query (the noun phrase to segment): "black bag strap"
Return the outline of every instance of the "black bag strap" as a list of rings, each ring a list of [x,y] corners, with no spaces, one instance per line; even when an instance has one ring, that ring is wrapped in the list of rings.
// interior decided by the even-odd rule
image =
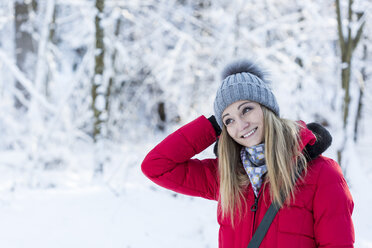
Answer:
[[[265,214],[261,222],[248,245],[248,248],[257,248],[259,247],[269,228],[279,209],[279,206],[274,202],[273,202]]]
[[[277,204],[276,202],[272,202],[270,206],[266,212],[263,218],[255,232],[247,248],[259,248],[259,247],[269,228],[272,222],[280,208]],[[299,175],[301,174],[303,170],[303,166],[299,166]],[[281,198],[283,202],[285,201],[285,197],[282,191]],[[295,182],[297,182],[297,176]]]

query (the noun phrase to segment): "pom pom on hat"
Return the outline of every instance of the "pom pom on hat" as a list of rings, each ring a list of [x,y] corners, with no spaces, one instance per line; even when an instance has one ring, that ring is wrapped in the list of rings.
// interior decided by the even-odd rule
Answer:
[[[252,74],[264,81],[266,81],[266,76],[265,78],[266,73],[259,68],[255,63],[249,60],[243,59],[242,60],[238,60],[227,65],[223,70],[221,75],[223,80],[227,77],[231,75],[244,72]]]

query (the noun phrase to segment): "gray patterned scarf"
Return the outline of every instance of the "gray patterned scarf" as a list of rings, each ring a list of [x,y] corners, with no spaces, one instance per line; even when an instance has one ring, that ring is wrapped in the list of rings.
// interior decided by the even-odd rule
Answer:
[[[256,196],[257,197],[260,189],[262,185],[262,179],[263,175],[267,172],[267,167],[265,163],[264,151],[265,147],[264,143],[249,147],[243,147],[241,151],[241,157],[244,168],[249,177],[253,189]]]

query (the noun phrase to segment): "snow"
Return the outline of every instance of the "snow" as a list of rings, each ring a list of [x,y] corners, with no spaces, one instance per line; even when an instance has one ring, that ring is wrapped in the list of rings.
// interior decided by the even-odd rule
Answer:
[[[150,188],[142,187],[143,183],[139,182],[128,186],[124,195],[116,196],[106,186],[99,185],[77,188],[62,188],[43,190],[38,189],[34,190],[24,189],[8,195],[9,199],[0,201],[0,247],[18,248],[31,247],[47,248],[84,247],[98,248],[103,247],[119,248],[124,247],[197,247],[217,247],[217,226],[215,215],[216,204],[207,200],[171,195],[154,187]]]
[[[355,247],[372,248],[372,195],[370,191],[372,187],[372,135],[369,129],[372,121],[371,52],[371,3],[367,0],[358,0],[352,7],[366,13],[360,20],[349,24],[355,31],[365,19],[364,32],[351,63],[352,75],[349,125],[345,134],[342,121],[342,102],[344,93],[340,85],[341,69],[348,65],[340,64],[336,16],[333,2],[284,0],[252,1],[180,1],[153,0],[141,1],[105,1],[105,13],[101,15],[105,36],[105,50],[96,49],[94,40],[96,11],[93,0],[38,1],[39,7],[24,27],[31,34],[36,52],[29,55],[30,65],[22,70],[17,64],[16,53],[23,50],[15,43],[14,0],[0,2],[0,248],[89,247],[137,248],[148,247],[218,247],[218,224],[216,218],[216,202],[176,194],[155,185],[141,173],[140,165],[147,152],[174,130],[203,113],[208,118],[213,112],[213,102],[223,65],[236,58],[250,57],[269,70],[282,117],[325,124],[333,136],[333,144],[325,154],[336,160],[338,148],[345,146],[342,168],[354,199],[355,206],[353,214],[356,237]],[[95,145],[92,138],[91,86],[94,82],[98,86],[95,107],[103,112],[102,138]],[[360,84],[365,88],[358,142],[353,142],[353,122],[355,118]],[[104,51],[105,70],[102,75],[94,75],[94,56]],[[159,122],[158,103],[165,103],[166,122]],[[112,75],[113,86],[110,97],[106,98],[108,82]],[[15,96],[27,109],[16,109],[14,102]],[[214,156],[210,148],[197,157],[202,158]],[[30,94],[28,98],[16,85],[16,81]],[[345,15],[347,1],[341,1]],[[53,37],[49,37],[51,27],[55,27]],[[109,111],[105,109],[106,99],[110,106]],[[361,69],[365,69],[364,80]]]
[[[21,164],[29,158],[16,153],[4,152],[0,154],[0,192],[0,247],[18,248],[31,247],[46,248],[73,247],[110,247],[114,248],[131,247],[178,247],[182,248],[193,247],[217,247],[218,235],[218,225],[216,217],[217,202],[175,194],[152,183],[143,175],[140,169],[140,164],[147,151],[158,141],[163,138],[156,135],[147,144],[140,143],[136,146],[126,146],[101,143],[98,152],[95,147],[79,142],[75,146],[75,155],[70,158],[71,167],[43,170],[34,168],[31,172],[28,168],[8,168],[14,164]],[[96,158],[100,160],[106,156],[110,157],[110,162],[105,164],[104,174],[96,175],[92,173]],[[198,157],[212,156],[210,148]],[[101,150],[106,146],[106,152]]]

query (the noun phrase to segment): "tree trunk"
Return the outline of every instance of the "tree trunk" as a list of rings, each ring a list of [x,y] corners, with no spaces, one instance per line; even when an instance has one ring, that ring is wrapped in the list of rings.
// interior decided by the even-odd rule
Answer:
[[[358,138],[358,133],[359,123],[361,118],[363,105],[363,100],[365,85],[364,85],[367,80],[367,78],[366,67],[363,67],[361,73],[360,85],[359,92],[358,106],[357,113],[354,126],[354,141],[357,142]],[[366,61],[367,61],[367,59],[368,49],[366,45],[364,45],[363,50],[363,60]]]
[[[48,37],[49,42],[53,44],[57,44],[56,35],[56,20],[57,10],[57,6],[54,6],[53,10],[53,14],[49,29],[49,39]],[[45,93],[47,100],[50,96],[50,92],[49,83],[52,79],[53,80],[52,74],[50,70],[48,70],[47,81],[46,79],[45,88]]]
[[[94,75],[91,93],[92,97],[92,109],[94,114],[93,133],[93,138],[96,143],[98,137],[101,132],[101,123],[102,125],[101,115],[103,110],[97,101],[99,97],[103,97],[102,91],[98,90],[102,85],[104,66],[104,40],[103,42],[104,35],[104,31],[102,25],[102,19],[104,7],[104,0],[96,0],[97,14],[95,18],[95,31],[96,29],[95,38],[95,44],[96,48],[95,59],[95,64]]]
[[[347,65],[347,68],[343,68],[341,74],[342,81],[342,85],[344,90],[343,111],[343,126],[346,130],[349,113],[350,99],[351,101],[350,94],[350,83],[351,63],[351,57],[347,59],[349,60],[343,62],[342,65]]]
[[[107,119],[111,118],[110,117],[110,102],[111,94],[113,87],[115,84],[115,77],[116,73],[118,73],[115,66],[116,61],[117,49],[114,47],[112,51],[111,58],[111,65],[113,69],[112,73],[114,74],[110,76],[110,77],[106,92],[106,99],[105,108],[107,115],[108,113]],[[115,32],[115,38],[116,40],[120,33],[121,24],[121,22],[120,18],[116,21]]]
[[[341,79],[342,89],[344,90],[343,107],[343,129],[344,134],[343,141],[343,145],[338,149],[337,154],[338,158],[338,162],[341,166],[343,150],[348,139],[347,129],[348,125],[349,112],[351,98],[350,93],[351,66],[352,61],[353,53],[359,41],[362,34],[365,23],[364,21],[359,28],[355,37],[350,36],[352,32],[351,28],[351,24],[353,21],[353,17],[356,13],[359,21],[363,14],[364,13],[357,13],[353,12],[352,8],[353,0],[348,0],[348,23],[346,31],[347,31],[347,36],[344,35],[344,33],[340,5],[340,0],[336,0],[336,11],[339,42],[341,53]]]
[[[157,110],[159,118],[157,126],[159,130],[164,131],[165,127],[166,117],[165,107],[165,103],[163,101],[159,101],[161,102],[158,102],[158,106]]]
[[[36,51],[35,45],[31,34],[25,27],[30,24],[30,14],[37,6],[35,1],[30,3],[26,3],[23,1],[14,1],[15,21],[15,45],[16,63],[19,69],[27,76],[30,81],[35,77],[33,71],[30,67],[34,65],[35,63],[33,55]],[[22,93],[15,97],[15,107],[19,109],[23,108],[27,110],[29,108],[25,104],[30,98],[30,94],[20,82],[16,80],[15,87]],[[19,99],[20,96],[23,99]]]

